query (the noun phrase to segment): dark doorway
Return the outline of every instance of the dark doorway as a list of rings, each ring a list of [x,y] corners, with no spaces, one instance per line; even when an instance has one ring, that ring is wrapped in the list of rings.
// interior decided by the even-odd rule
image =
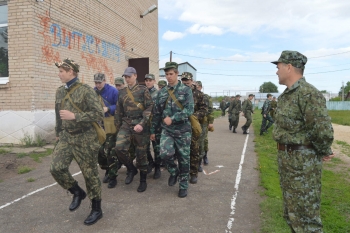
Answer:
[[[128,60],[128,63],[129,67],[133,67],[136,69],[137,75],[137,80],[139,84],[141,84],[145,85],[144,79],[145,75],[149,73],[149,58],[132,58]]]

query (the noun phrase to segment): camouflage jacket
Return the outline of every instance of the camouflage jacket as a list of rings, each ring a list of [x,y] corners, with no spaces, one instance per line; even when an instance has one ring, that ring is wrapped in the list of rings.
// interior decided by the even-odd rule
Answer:
[[[277,101],[272,100],[271,103],[271,110],[269,111],[276,110],[277,106]]]
[[[252,114],[253,112],[254,114],[253,107],[251,100],[247,99],[243,102],[242,107],[242,111],[245,115],[249,110]]]
[[[188,118],[193,114],[194,110],[194,106],[193,95],[191,89],[187,86],[183,84],[179,81],[177,85],[173,87],[168,85],[159,90],[157,96],[155,104],[153,110],[153,114],[151,128],[151,134],[155,134],[157,128],[160,123],[162,128],[170,132],[177,132],[181,133],[186,132],[191,132],[191,126],[190,122]],[[178,101],[183,107],[183,109],[179,108],[173,100],[169,95],[168,90],[174,90],[174,94]],[[163,119],[168,116],[172,119],[172,124],[168,126],[163,121]]]
[[[281,144],[312,145],[320,156],[327,156],[332,154],[331,145],[333,141],[333,130],[330,118],[327,111],[325,98],[320,91],[310,84],[306,82],[305,78],[303,77],[290,87],[286,89],[278,99],[277,109],[275,117],[275,126],[273,130],[273,136],[274,140]]]
[[[239,100],[235,100],[237,99],[233,100],[230,104],[230,106],[228,112],[232,114],[239,114],[239,113],[242,109],[241,101]]]
[[[153,106],[153,102],[150,94],[147,87],[137,84],[130,89],[134,98],[134,102],[128,97],[127,90],[128,86],[124,88],[119,91],[119,96],[117,104],[117,108],[115,118],[117,128],[118,130],[124,121],[127,125],[134,126],[139,124],[145,129],[149,120],[152,110]],[[141,103],[144,109],[142,109],[136,105],[135,102]]]
[[[269,114],[269,113],[271,109],[271,101],[268,99],[266,99],[263,105],[261,113],[261,114],[265,115],[263,114]]]
[[[220,109],[224,110],[226,108],[226,104],[225,101],[221,101],[220,104]]]
[[[202,122],[205,124],[213,124],[214,120],[214,115],[213,106],[211,98],[208,94],[204,94],[204,101],[205,103],[208,107],[208,112],[206,116],[206,122]]]
[[[202,121],[204,117],[208,114],[208,106],[205,102],[204,99],[204,95],[202,91],[197,90],[195,85],[191,85],[193,86],[191,87],[194,101],[194,111],[193,115],[196,116],[199,121]]]
[[[102,121],[104,116],[103,108],[101,103],[98,97],[93,88],[86,84],[83,84],[71,93],[70,96],[72,101],[77,107],[81,109],[82,113],[74,107],[68,99],[64,100],[64,98],[69,91],[77,85],[82,83],[78,80],[69,87],[68,89],[64,86],[59,87],[56,92],[55,108],[56,122],[55,133],[56,131],[56,137],[59,137],[59,134],[63,131],[74,131],[74,130],[92,127],[91,123],[94,122]],[[59,112],[60,110],[67,110],[75,114],[75,120],[61,120]],[[64,101],[63,108],[61,109],[62,100]]]
[[[149,91],[153,102],[155,103],[155,101],[157,97],[158,90],[153,86],[152,88],[148,89]]]

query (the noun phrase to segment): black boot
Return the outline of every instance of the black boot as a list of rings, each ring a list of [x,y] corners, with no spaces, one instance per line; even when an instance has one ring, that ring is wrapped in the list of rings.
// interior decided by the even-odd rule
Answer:
[[[78,183],[77,182],[74,186],[68,189],[69,190],[72,195],[73,193],[73,199],[69,207],[69,210],[72,211],[76,210],[80,205],[82,200],[86,198],[86,194],[84,190],[79,187]]]
[[[87,225],[91,225],[95,223],[100,219],[101,219],[103,215],[101,207],[101,200],[92,199],[92,209],[88,217],[85,219],[84,224]]]
[[[204,157],[203,156],[203,161],[204,165],[208,165],[209,164],[207,156],[207,152],[206,150]]]
[[[147,168],[147,172],[148,174],[152,172],[152,170],[154,167],[155,166],[154,163],[153,159],[151,160],[149,160],[148,167]]]
[[[195,184],[197,183],[197,176],[195,175],[191,175],[190,179],[190,183]]]
[[[160,165],[159,164],[155,164],[155,171],[153,177],[153,179],[159,179],[161,175]]]
[[[198,172],[203,172],[202,165],[201,167],[202,162],[202,158],[199,163]]]
[[[168,180],[168,185],[170,186],[174,186],[176,184],[177,180],[179,174],[177,173],[173,176],[171,175]]]
[[[131,164],[126,165],[127,169],[127,176],[125,180],[125,184],[130,184],[133,180],[134,177],[138,172],[136,168],[133,164],[134,163],[129,163]]]
[[[109,178],[108,174],[109,170],[107,168],[105,174],[105,175],[102,182],[104,183],[108,183],[109,182]]]
[[[108,188],[112,188],[116,187],[117,183],[116,177],[112,178],[111,177],[108,184]]]
[[[146,190],[147,186],[146,180],[147,174],[147,172],[144,172],[140,171],[140,182],[139,186],[137,190],[139,192],[144,192]]]
[[[187,189],[180,189],[178,195],[178,197],[183,198],[187,196]]]
[[[230,123],[229,128],[230,132],[232,129],[232,125]]]
[[[236,128],[234,126],[233,133],[237,133],[236,130]]]

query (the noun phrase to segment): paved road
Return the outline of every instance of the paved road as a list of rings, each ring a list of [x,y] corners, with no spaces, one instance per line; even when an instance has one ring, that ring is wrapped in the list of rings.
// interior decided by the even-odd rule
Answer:
[[[257,157],[254,152],[253,135],[243,135],[239,127],[238,134],[234,134],[228,130],[227,117],[215,120],[215,132],[209,134],[210,151],[208,155],[210,164],[204,167],[205,171],[199,175],[198,183],[189,187],[188,197],[181,199],[177,197],[178,187],[168,187],[167,182],[169,175],[167,171],[163,171],[160,180],[154,180],[149,176],[147,190],[143,193],[136,192],[140,178],[136,177],[131,185],[124,185],[126,168],[122,168],[118,177],[118,186],[114,189],[108,189],[104,183],[102,193],[102,205],[104,216],[97,224],[90,226],[83,225],[84,220],[90,212],[89,201],[85,199],[79,209],[74,212],[68,211],[68,206],[71,200],[71,195],[67,193],[55,183],[49,172],[50,157],[44,159],[43,163],[34,171],[0,183],[0,232],[48,232],[52,233],[61,232],[104,232],[131,233],[136,232],[155,233],[160,232],[179,233],[201,232],[208,233],[219,232],[246,233],[259,232],[260,220],[258,185]],[[82,174],[74,176],[85,190]],[[79,172],[77,165],[72,163],[71,170],[72,174]],[[36,178],[35,182],[30,183],[26,181],[29,177]],[[246,120],[242,117],[241,124]],[[103,177],[102,170],[99,177]],[[245,150],[243,162],[242,155]],[[245,141],[247,146],[244,151]]]

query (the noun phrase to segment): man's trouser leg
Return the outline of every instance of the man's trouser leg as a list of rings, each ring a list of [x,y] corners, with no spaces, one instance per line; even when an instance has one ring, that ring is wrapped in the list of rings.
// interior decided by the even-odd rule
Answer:
[[[274,121],[270,115],[268,113],[266,117],[267,121],[269,121],[269,122],[265,129],[267,132],[268,128],[270,128],[271,127],[274,122]]]
[[[266,127],[267,118],[262,115],[262,122],[260,130],[260,134],[261,134],[265,131]]]
[[[287,151],[278,151],[278,169],[280,176],[280,185],[282,190],[284,206],[284,217],[291,228],[298,233],[310,232],[321,233],[323,227],[320,216],[321,188],[322,158],[316,154],[314,150],[310,149],[305,150]]]
[[[234,112],[233,117],[233,127],[236,128],[238,127],[239,119],[239,113],[235,114]]]
[[[105,145],[105,146],[107,149],[106,151],[105,149],[107,159],[108,161],[108,174],[109,178],[113,179],[117,177],[118,173],[118,168],[117,170],[118,164],[118,162],[115,151],[116,139],[117,135],[115,134],[107,134]]]
[[[175,175],[179,174],[179,170],[177,166],[174,161],[175,147],[175,139],[173,134],[165,130],[162,130],[160,141],[160,158],[165,161],[165,164],[167,169],[171,176],[175,176]]]
[[[206,137],[205,135],[204,144],[204,151],[207,152],[209,151],[208,144],[208,129],[207,127]]]
[[[208,129],[208,124],[201,124],[202,128],[202,132],[198,141],[199,147],[199,154],[200,160],[202,159],[205,153],[205,148],[204,150],[205,144],[204,146],[205,142],[205,138],[207,137]]]
[[[154,154],[154,161],[156,165],[160,165],[161,164],[160,151],[160,144],[161,132],[156,132],[155,137],[155,141],[152,141],[152,143]]]
[[[198,140],[194,140],[193,136],[191,140],[190,151],[190,174],[191,176],[195,175],[194,176],[198,177],[198,168],[200,160],[199,151],[199,147]]]
[[[50,167],[50,171],[53,177],[62,188],[68,189],[74,186],[76,182],[69,171],[69,166],[74,158],[81,170],[85,180],[87,191],[88,196],[91,200],[94,199],[101,200],[101,183],[99,178],[97,162],[97,157],[96,155],[99,148],[98,145],[94,146],[95,145],[78,146],[59,141],[52,155],[53,157],[52,162]]]
[[[246,119],[246,122],[244,126],[247,130],[250,126],[252,122],[251,113],[252,112],[248,112],[244,115]]]

